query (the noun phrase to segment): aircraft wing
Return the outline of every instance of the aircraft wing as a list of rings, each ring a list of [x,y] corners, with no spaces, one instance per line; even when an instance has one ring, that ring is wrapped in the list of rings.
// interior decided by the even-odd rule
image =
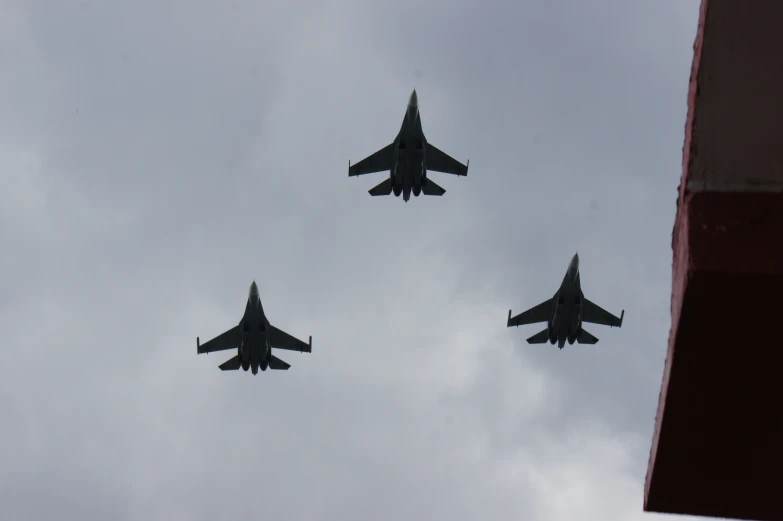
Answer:
[[[553,310],[554,298],[552,298],[528,310],[523,312],[512,318],[511,315],[511,311],[509,311],[509,317],[507,323],[507,327],[517,326],[543,322],[548,322],[552,315]]]
[[[426,153],[426,169],[429,171],[434,171],[451,174],[459,176],[466,176],[468,172],[468,165],[464,165],[458,161],[431,144],[427,142]]]
[[[310,338],[310,344],[306,343],[273,326],[270,325],[268,333],[269,335],[269,343],[272,348],[311,353],[312,336]]]
[[[241,335],[240,326],[238,325],[223,333],[203,344],[200,344],[200,341],[197,337],[197,353],[200,354],[226,350],[238,347],[241,340]]]
[[[592,323],[614,327],[621,327],[624,316],[624,309],[619,318],[615,316],[589,300],[583,297],[583,301],[581,315],[581,320],[584,322]]]
[[[394,156],[394,143],[392,143],[353,165],[349,165],[349,176],[357,176],[391,170],[393,166]]]

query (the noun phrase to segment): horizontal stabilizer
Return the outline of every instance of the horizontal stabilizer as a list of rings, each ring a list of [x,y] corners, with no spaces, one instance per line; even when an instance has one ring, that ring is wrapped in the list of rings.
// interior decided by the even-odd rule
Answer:
[[[441,187],[428,178],[425,178],[422,187],[422,192],[424,195],[435,196],[441,196],[447,191]]]
[[[271,354],[269,364],[269,368],[275,370],[287,370],[290,368],[290,364],[287,363],[278,358]]]
[[[224,371],[229,370],[238,370],[240,367],[240,359],[238,355],[228,360],[219,366],[220,369]]]
[[[583,329],[581,329],[579,334],[576,339],[578,344],[596,344],[598,341],[598,339]]]
[[[528,344],[543,344],[549,341],[549,329],[544,329],[544,330],[534,335],[527,339]]]
[[[368,191],[371,196],[387,196],[391,194],[392,190],[392,185],[391,178],[387,178],[387,179],[375,187]]]

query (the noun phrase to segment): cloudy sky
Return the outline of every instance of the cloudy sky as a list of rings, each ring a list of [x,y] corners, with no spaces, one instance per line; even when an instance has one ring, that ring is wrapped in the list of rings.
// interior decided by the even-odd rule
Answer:
[[[668,336],[671,244],[698,1],[576,0],[369,2],[359,0],[278,2],[175,0],[99,1],[1,0],[0,5],[0,326],[0,519],[201,520],[256,518],[302,520],[634,520],[658,517],[642,513],[643,488]],[[448,191],[442,198],[371,198],[367,193],[384,175],[348,179],[347,166],[392,142],[414,86],[419,96],[424,132],[433,144],[470,166],[469,177],[431,176]],[[541,326],[507,329],[506,318],[551,297],[578,249],[585,295],[611,312],[627,311],[623,329],[591,326],[597,346],[529,346],[524,340]],[[209,339],[238,323],[254,278],[271,323],[302,339],[313,336],[313,354],[279,353],[292,367],[288,372],[224,373],[217,368],[231,353],[196,356],[196,336]]]

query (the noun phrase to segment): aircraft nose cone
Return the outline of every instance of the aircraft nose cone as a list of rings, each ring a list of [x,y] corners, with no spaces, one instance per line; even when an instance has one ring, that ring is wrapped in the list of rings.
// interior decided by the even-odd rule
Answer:
[[[409,106],[412,107],[417,107],[418,103],[417,102],[417,94],[415,88],[409,98]]]
[[[578,253],[575,253],[575,254],[570,262],[570,268],[575,269],[579,268],[579,258]]]
[[[250,288],[250,295],[253,296],[257,296],[258,294],[258,289],[257,285],[255,281],[253,281]]]

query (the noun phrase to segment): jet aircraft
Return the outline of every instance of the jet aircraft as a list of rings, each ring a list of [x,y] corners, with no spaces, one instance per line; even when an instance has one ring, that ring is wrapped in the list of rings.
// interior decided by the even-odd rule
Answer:
[[[566,274],[558,290],[552,298],[512,318],[510,309],[507,321],[507,327],[517,326],[543,322],[547,322],[547,329],[527,339],[528,344],[558,343],[560,350],[564,347],[566,340],[572,345],[575,341],[581,344],[595,344],[599,340],[582,328],[583,322],[598,324],[621,328],[624,316],[624,309],[618,318],[584,297],[581,287],[579,269],[579,257],[577,252],[571,260]]]
[[[249,295],[244,314],[238,325],[232,328],[204,344],[200,344],[200,340],[197,336],[197,354],[207,353],[232,349],[237,349],[237,355],[219,366],[221,370],[238,370],[241,366],[245,372],[251,367],[254,376],[258,371],[258,366],[264,371],[268,368],[275,370],[288,370],[290,365],[276,357],[272,353],[272,348],[311,353],[312,347],[312,335],[307,343],[297,339],[270,324],[265,314],[261,303],[257,286],[254,280],[249,291]]]
[[[349,177],[386,171],[390,172],[390,177],[369,191],[371,196],[385,196],[393,192],[398,198],[402,192],[405,203],[410,199],[411,190],[416,198],[422,193],[426,195],[441,196],[447,191],[427,177],[427,171],[434,171],[461,176],[467,176],[469,161],[465,166],[427,141],[422,129],[416,90],[414,89],[410,97],[400,131],[392,143],[354,165],[349,164]]]

